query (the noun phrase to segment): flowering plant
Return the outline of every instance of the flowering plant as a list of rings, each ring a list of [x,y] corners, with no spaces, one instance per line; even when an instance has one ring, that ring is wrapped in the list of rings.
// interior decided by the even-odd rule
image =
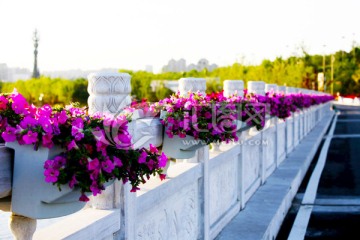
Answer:
[[[312,96],[311,101],[311,105],[314,105],[326,103],[326,102],[334,100],[334,96],[328,95],[310,95]]]
[[[160,112],[159,108],[154,108],[154,105],[153,105],[148,102],[147,103],[147,99],[142,99],[141,101],[137,101],[135,100],[131,102],[130,106],[124,108],[124,113],[128,113],[132,115],[136,112],[137,112],[136,117],[142,118],[145,117],[159,117],[160,113]]]
[[[289,97],[282,93],[276,93],[272,91],[268,92],[267,92],[265,96],[257,95],[256,96],[256,97],[258,101],[267,105],[267,112],[271,115],[269,116],[274,116],[279,118],[281,119],[285,119],[291,116],[291,112],[293,112],[296,110],[296,106],[293,103],[293,98]]]
[[[312,104],[312,100],[314,96],[310,95],[299,93],[288,94],[288,98],[291,98],[296,109],[300,109],[301,110],[305,108],[309,108]]]
[[[44,165],[45,181],[57,185],[60,190],[62,184],[68,184],[70,188],[78,188],[81,192],[80,201],[89,201],[85,193],[90,192],[95,196],[105,189],[103,184],[115,178],[124,182],[130,181],[133,191],[138,190],[139,183],[144,183],[152,175],[159,174],[162,179],[166,176],[162,174],[162,168],[166,166],[167,158],[162,152],[161,156],[155,146],[150,145],[150,150],[144,148],[136,150],[132,148],[131,137],[128,131],[128,118],[124,115],[114,116],[96,114],[88,115],[85,108],[78,108],[72,105],[63,108],[59,107],[53,108],[48,105],[38,108],[28,104],[25,98],[15,91],[13,93],[0,95],[0,133],[3,140],[7,142],[17,141],[21,145],[32,144],[35,151],[40,147],[51,148],[55,145],[62,146],[63,152],[54,158],[46,161]]]
[[[282,93],[275,93],[272,91],[265,93],[265,96],[254,94],[250,95],[250,98],[254,98],[260,103],[267,104],[267,111],[271,116],[275,116],[281,119],[285,119],[291,116],[291,113],[300,110],[308,108],[313,105],[321,104],[334,99],[333,96],[325,95],[311,95],[299,93],[284,94]]]
[[[235,94],[235,95],[230,96],[227,100],[229,102],[236,105],[237,107],[238,116],[238,120],[239,120],[248,124],[246,125],[251,127],[255,126],[257,130],[262,130],[265,124],[265,120],[266,106],[262,103],[257,100],[254,96],[246,94],[245,97],[242,97]]]
[[[203,140],[206,144],[224,141],[228,142],[232,140],[237,141],[238,139],[236,132],[236,124],[237,114],[235,105],[225,101],[215,101],[210,97],[206,97],[199,93],[189,93],[189,97],[182,96],[178,93],[160,101],[156,107],[163,107],[167,112],[165,118],[161,120],[163,125],[165,126],[165,131],[169,138],[171,138],[175,135],[177,135],[181,138],[185,138],[187,135],[192,136],[196,139]]]

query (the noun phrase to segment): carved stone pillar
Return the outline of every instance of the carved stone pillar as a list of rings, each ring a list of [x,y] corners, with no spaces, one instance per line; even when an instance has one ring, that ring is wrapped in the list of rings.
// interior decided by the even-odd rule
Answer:
[[[244,82],[241,80],[225,80],[224,83],[224,96],[227,97],[228,97],[236,93],[238,94],[236,95],[243,97],[244,95],[244,91],[243,93],[244,87]]]
[[[10,216],[9,223],[9,229],[10,227],[12,233],[15,238],[15,240],[32,240],[33,235],[36,229],[36,225],[37,225],[36,219],[32,219],[24,216],[16,215],[14,213]]]
[[[115,114],[119,112],[123,107],[130,105],[131,101],[130,95],[131,91],[131,86],[130,82],[131,76],[126,73],[106,73],[101,72],[89,74],[88,79],[88,91],[90,95],[88,99],[89,113],[91,114],[96,112],[111,113]]]
[[[280,93],[284,93],[285,95],[286,91],[286,87],[284,86],[278,86],[277,88],[277,92]]]
[[[275,84],[265,84],[265,92],[268,92],[273,91],[275,94],[278,90],[278,86]]]
[[[131,94],[131,76],[126,73],[97,72],[89,74],[88,79],[88,91],[90,95],[88,99],[89,113],[91,114],[96,112],[113,114],[115,115],[120,112],[123,108],[130,105],[131,101],[130,92]],[[97,209],[111,209],[119,206],[120,199],[119,191],[119,183],[115,183],[107,187],[100,195],[91,198],[91,206]]]
[[[295,88],[293,87],[286,87],[286,94],[289,94],[296,93]]]
[[[203,78],[181,78],[179,81],[179,86],[178,90],[180,91],[180,95],[184,96],[188,94],[189,91],[193,92],[197,92],[198,91],[203,94],[205,95],[206,87],[206,80]]]
[[[248,93],[252,93],[260,95],[265,95],[265,82],[261,81],[248,81],[247,85],[248,87]]]

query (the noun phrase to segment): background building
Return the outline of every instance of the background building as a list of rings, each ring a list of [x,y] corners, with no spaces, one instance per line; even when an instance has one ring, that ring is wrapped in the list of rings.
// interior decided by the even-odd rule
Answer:
[[[210,65],[208,60],[203,58],[199,60],[197,64],[194,64],[192,63],[187,66],[186,64],[186,60],[185,59],[181,59],[177,61],[173,59],[169,60],[168,64],[163,67],[162,70],[164,72],[184,72],[194,70],[201,71],[205,69],[209,70],[207,71],[212,71],[219,66],[215,65],[217,64],[212,64]]]
[[[14,82],[18,80],[27,80],[31,78],[31,71],[25,68],[20,68],[16,67],[14,68],[10,68],[4,63],[0,63],[0,80],[3,82]]]

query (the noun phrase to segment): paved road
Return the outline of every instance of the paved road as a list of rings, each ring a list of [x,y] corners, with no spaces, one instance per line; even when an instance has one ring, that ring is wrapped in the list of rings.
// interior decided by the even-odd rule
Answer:
[[[336,123],[325,160],[325,164],[318,182],[318,186],[315,201],[310,204],[304,204],[304,197],[310,187],[312,175],[316,172],[316,168],[321,158],[321,147],[319,150],[309,174],[294,201],[293,206],[289,213],[277,238],[278,239],[317,239],[360,239],[360,233],[359,229],[360,223],[360,107],[344,106],[337,105],[336,107],[340,113],[337,118]],[[289,235],[289,232],[300,232],[294,231],[300,225],[306,226],[305,227],[303,236]],[[306,220],[306,214],[298,214],[304,209],[312,209]],[[315,168],[314,172],[311,171]]]

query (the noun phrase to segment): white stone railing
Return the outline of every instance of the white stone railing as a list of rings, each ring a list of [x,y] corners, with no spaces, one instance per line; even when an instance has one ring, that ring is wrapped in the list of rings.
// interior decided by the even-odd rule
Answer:
[[[135,193],[130,193],[130,185],[117,182],[99,197],[94,198],[90,204],[83,210],[73,214],[56,223],[35,232],[34,239],[214,239],[227,223],[246,206],[247,202],[256,191],[282,162],[286,161],[286,157],[330,110],[330,103],[326,103],[297,113],[291,118],[285,121],[274,118],[269,119],[265,129],[261,131],[257,131],[251,128],[238,133],[240,139],[239,143],[223,144],[210,151],[208,145],[197,150],[195,157],[184,161],[177,161],[169,167],[166,180],[162,181],[156,177],[151,178],[147,183],[141,186],[141,190]],[[162,132],[162,126],[156,123],[150,124],[139,123],[145,119],[141,119],[132,126],[134,132],[143,132],[150,137],[146,143],[153,142],[161,146]],[[115,106],[107,104],[106,95],[106,87],[102,84],[102,100],[98,101],[90,96],[91,101],[104,104],[107,110]],[[203,91],[204,81],[196,84],[197,79],[191,79],[192,86],[201,86],[198,90]],[[253,92],[264,92],[255,84]],[[123,91],[122,99],[128,99]],[[236,90],[232,84],[231,91]]]

